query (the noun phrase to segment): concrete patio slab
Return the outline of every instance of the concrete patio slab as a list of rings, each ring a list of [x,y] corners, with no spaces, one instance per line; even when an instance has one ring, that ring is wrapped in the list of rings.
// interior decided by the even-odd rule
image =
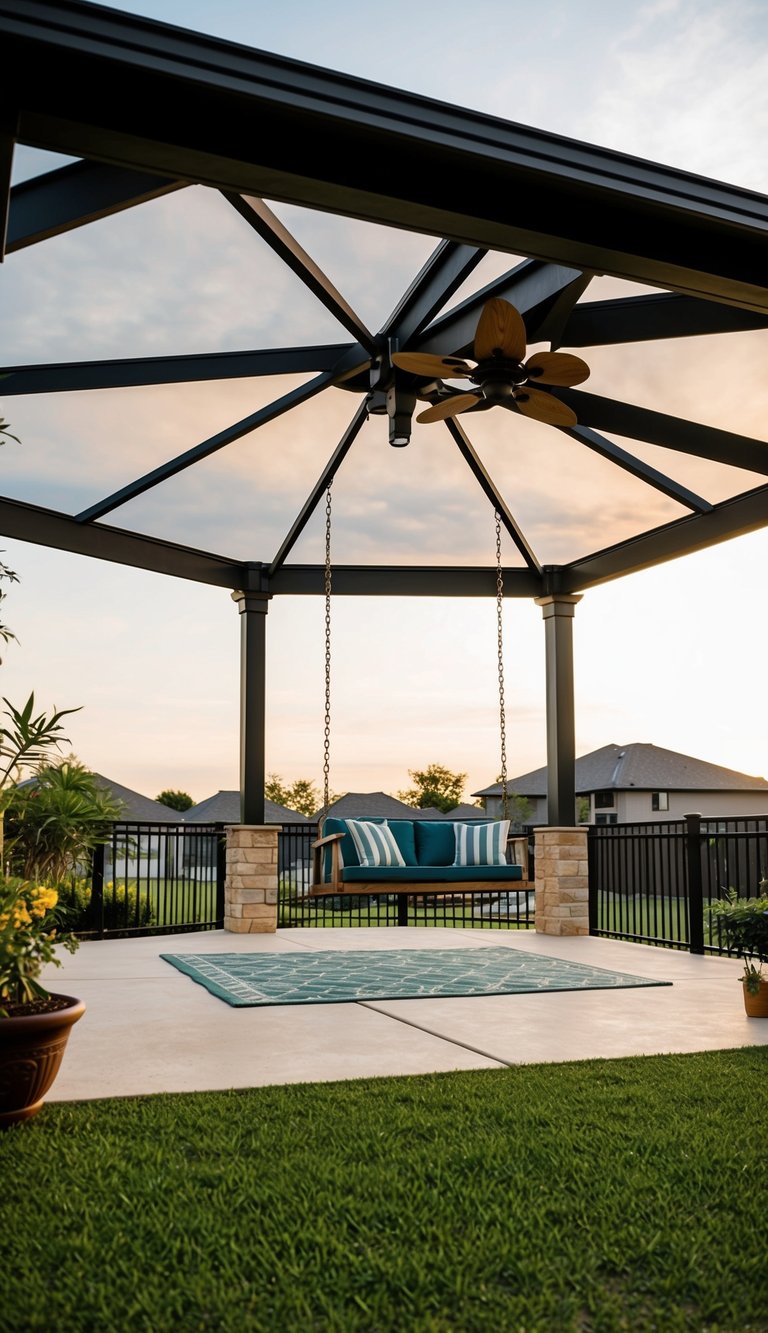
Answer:
[[[382,927],[282,930],[273,935],[237,936],[222,931],[126,940],[86,942],[57,969],[48,969],[43,978],[50,989],[84,998],[88,1011],[72,1032],[62,1068],[46,1100],[55,1101],[456,1070],[504,1067],[511,1064],[729,1048],[768,1043],[768,1022],[745,1017],[738,976],[742,963],[592,937],[551,937],[529,932]],[[670,987],[233,1009],[163,961],[160,953],[270,952],[493,947],[503,946],[673,982]]]

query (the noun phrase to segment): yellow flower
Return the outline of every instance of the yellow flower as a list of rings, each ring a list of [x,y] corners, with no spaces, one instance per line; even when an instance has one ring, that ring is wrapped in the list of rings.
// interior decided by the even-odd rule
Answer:
[[[38,917],[44,917],[47,911],[55,907],[58,900],[58,894],[56,890],[50,889],[44,886],[39,886],[33,893],[31,901],[31,909],[34,915]]]

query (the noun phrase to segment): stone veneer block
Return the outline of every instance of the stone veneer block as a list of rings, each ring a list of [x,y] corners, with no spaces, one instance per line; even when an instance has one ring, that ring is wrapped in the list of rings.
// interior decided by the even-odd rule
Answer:
[[[278,881],[278,840],[279,830],[277,826],[235,826],[227,828],[224,929],[233,933],[273,933],[277,927]]]
[[[548,827],[535,829],[536,859],[535,926],[537,933],[559,936],[589,935],[589,898],[587,836],[587,829]]]

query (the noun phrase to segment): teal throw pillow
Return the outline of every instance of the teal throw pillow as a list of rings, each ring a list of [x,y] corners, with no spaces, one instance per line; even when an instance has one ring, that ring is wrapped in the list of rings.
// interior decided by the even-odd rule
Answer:
[[[455,836],[453,823],[449,820],[439,821],[415,820],[414,825],[416,842],[417,864],[421,866],[431,866],[450,865],[454,862],[455,850]]]

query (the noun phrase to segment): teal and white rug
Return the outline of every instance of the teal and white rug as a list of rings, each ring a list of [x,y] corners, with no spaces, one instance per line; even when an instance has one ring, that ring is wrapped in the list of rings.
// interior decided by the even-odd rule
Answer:
[[[672,984],[505,947],[478,947],[446,950],[341,951],[235,954],[161,954],[162,958],[228,1004],[240,1007],[351,1002],[369,1000],[446,997],[657,986]]]

